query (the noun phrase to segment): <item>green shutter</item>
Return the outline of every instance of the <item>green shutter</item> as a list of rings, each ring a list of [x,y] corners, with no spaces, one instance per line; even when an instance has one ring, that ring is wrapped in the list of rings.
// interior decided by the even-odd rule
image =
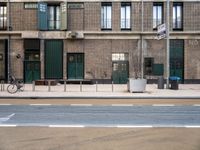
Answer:
[[[67,4],[68,3],[65,2],[61,3],[61,30],[67,30]]]
[[[39,30],[47,30],[48,28],[47,20],[48,16],[47,4],[42,2],[38,3],[38,26]]]

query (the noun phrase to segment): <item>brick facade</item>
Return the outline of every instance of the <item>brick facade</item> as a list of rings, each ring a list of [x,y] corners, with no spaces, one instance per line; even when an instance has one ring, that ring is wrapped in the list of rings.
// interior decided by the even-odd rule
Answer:
[[[144,57],[154,57],[154,63],[163,64],[166,69],[166,40],[155,40],[156,31],[153,31],[153,1],[144,1],[144,33],[141,33],[141,2],[132,0],[131,4],[131,31],[121,31],[120,19],[121,1],[112,2],[112,31],[101,31],[101,1],[89,2],[84,2],[84,8],[75,9],[71,8],[67,8],[67,31],[38,31],[38,9],[24,9],[24,3],[20,2],[11,2],[10,7],[10,20],[12,30],[0,35],[0,39],[8,39],[8,34],[11,36],[10,47],[10,72],[19,78],[24,78],[24,69],[23,65],[24,53],[24,38],[23,40],[24,31],[35,31],[34,36],[26,37],[27,38],[41,39],[41,52],[40,56],[41,64],[41,78],[44,79],[44,41],[47,39],[63,39],[63,78],[66,79],[67,75],[67,53],[84,53],[84,79],[102,79],[111,80],[112,76],[112,53],[127,53],[129,56],[129,77],[134,77],[134,67],[136,66],[141,67],[141,35],[143,36]],[[171,39],[184,39],[184,78],[187,80],[195,79],[196,80],[200,79],[200,39],[199,35],[200,27],[200,2],[183,2],[183,31],[172,31],[172,23],[170,23]],[[71,31],[83,34],[81,38],[70,39],[66,34]],[[172,8],[173,4],[171,2],[170,7],[170,19],[172,22]],[[163,1],[164,10],[164,14],[166,14],[166,2]],[[15,54],[20,54],[21,58],[17,59]],[[164,20],[166,20],[166,15],[164,15]],[[158,78],[154,76],[150,78]],[[137,56],[137,63],[135,59]],[[1,41],[0,43],[0,49],[1,47]]]

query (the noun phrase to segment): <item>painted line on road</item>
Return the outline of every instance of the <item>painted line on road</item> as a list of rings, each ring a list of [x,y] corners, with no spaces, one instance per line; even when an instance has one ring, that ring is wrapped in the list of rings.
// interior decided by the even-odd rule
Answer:
[[[28,104],[31,106],[51,106],[53,104]]]
[[[0,106],[8,106],[13,104],[0,104]]]
[[[199,107],[200,107],[200,104],[195,104],[192,106]]]
[[[70,106],[93,106],[93,104],[70,104]]]
[[[195,126],[191,125],[186,126],[188,125],[184,126],[186,128],[200,128],[200,126],[198,125],[193,125]]]
[[[176,105],[174,104],[154,104],[151,106],[160,107],[171,107]]]
[[[149,125],[119,125],[115,127],[119,128],[153,128],[153,126]]]
[[[0,127],[17,127],[17,125],[15,124],[0,124]]]
[[[82,125],[50,125],[47,127],[54,128],[84,128],[86,126]]]
[[[116,107],[121,106],[135,106],[132,104],[111,104],[111,106],[118,106]]]

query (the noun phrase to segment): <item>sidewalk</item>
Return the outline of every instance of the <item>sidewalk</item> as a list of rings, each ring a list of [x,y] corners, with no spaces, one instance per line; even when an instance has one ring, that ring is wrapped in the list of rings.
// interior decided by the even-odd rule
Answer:
[[[179,90],[163,89],[157,89],[157,84],[147,84],[146,91],[143,93],[129,93],[127,90],[127,86],[126,84],[120,85],[114,84],[112,89],[112,84],[87,85],[75,85],[71,84],[66,86],[66,91],[64,91],[64,85],[59,84],[59,85],[49,87],[47,86],[36,86],[34,92],[33,89],[32,84],[26,84],[25,86],[25,90],[22,92],[18,92],[14,94],[11,94],[6,91],[7,85],[4,86],[4,91],[0,91],[0,98],[54,98],[72,98],[77,99],[75,98],[86,99],[94,98],[98,99],[101,98],[130,99],[157,99],[161,98],[166,99],[200,99],[200,84],[180,84],[179,86]]]

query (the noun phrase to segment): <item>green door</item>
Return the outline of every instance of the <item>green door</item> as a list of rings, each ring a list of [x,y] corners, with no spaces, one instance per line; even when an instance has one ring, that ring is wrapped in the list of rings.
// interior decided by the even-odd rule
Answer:
[[[112,75],[112,79],[115,84],[126,84],[128,80],[129,68],[128,70],[129,66],[128,65],[128,61],[114,61],[112,65],[113,70]]]
[[[62,41],[60,40],[48,40],[46,41],[45,42],[45,78],[48,79],[62,79],[63,77],[63,48]]]
[[[170,76],[176,76],[180,77],[182,82],[184,81],[184,40],[170,40]]]
[[[24,61],[24,66],[25,72],[24,70],[25,76],[25,83],[31,83],[32,81],[40,79],[40,61]]]
[[[67,57],[67,73],[68,79],[83,79],[84,77],[84,54],[68,54]]]

